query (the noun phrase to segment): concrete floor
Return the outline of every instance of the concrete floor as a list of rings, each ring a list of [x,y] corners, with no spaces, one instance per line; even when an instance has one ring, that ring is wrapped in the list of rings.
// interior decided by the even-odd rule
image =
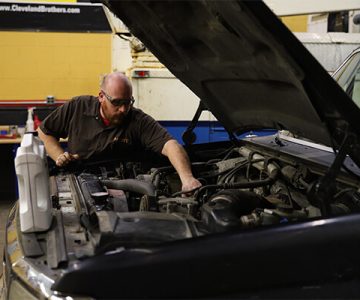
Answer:
[[[14,202],[12,201],[8,201],[0,200],[0,259],[1,257],[0,264],[0,276],[2,273],[2,267],[3,253],[4,243],[5,225],[5,221],[6,223],[8,213],[10,208]]]

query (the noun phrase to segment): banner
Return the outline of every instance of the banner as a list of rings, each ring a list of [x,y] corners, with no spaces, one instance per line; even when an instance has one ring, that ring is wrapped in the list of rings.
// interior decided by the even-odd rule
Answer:
[[[43,3],[26,3],[0,2],[0,30],[35,31],[47,31],[70,32],[111,32],[111,28],[108,21],[103,8],[102,4],[65,4]]]

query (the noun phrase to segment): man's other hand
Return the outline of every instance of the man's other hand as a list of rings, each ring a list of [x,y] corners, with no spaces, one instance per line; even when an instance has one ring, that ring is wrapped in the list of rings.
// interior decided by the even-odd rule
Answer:
[[[63,152],[65,153],[60,154],[57,158],[55,162],[58,167],[62,167],[67,165],[72,161],[80,159],[78,154],[72,154],[67,152]]]

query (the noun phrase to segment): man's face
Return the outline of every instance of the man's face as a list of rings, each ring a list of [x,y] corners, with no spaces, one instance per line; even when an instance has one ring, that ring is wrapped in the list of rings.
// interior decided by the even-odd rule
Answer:
[[[128,113],[132,105],[133,101],[131,90],[126,86],[119,84],[112,84],[115,82],[110,82],[105,88],[100,91],[99,96],[99,100],[104,117],[109,121],[111,125],[120,125]]]

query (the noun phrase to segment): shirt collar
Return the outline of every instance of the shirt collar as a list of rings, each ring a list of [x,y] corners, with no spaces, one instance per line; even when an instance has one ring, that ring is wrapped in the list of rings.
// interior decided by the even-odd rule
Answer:
[[[98,97],[91,96],[91,97],[87,103],[83,113],[85,116],[94,117],[99,117],[100,115],[100,103],[98,99]]]

